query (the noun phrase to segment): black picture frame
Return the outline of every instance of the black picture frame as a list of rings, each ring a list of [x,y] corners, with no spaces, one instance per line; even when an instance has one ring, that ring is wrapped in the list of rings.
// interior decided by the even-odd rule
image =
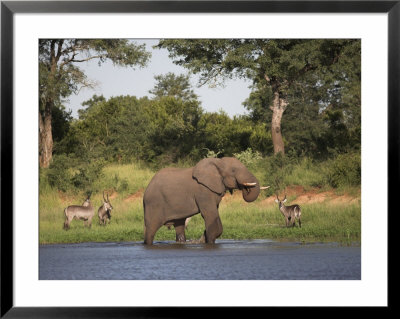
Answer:
[[[388,13],[388,160],[388,211],[397,212],[394,207],[399,185],[399,161],[400,127],[399,123],[400,81],[400,1],[281,1],[171,1],[164,1],[1,1],[1,209],[0,213],[1,233],[1,318],[105,318],[152,317],[187,317],[187,309],[174,307],[170,308],[90,307],[13,307],[13,220],[11,212],[13,212],[13,189],[13,29],[13,16],[17,13],[144,13],[221,13],[225,12],[266,13]],[[217,308],[212,311],[213,316],[222,316],[227,309]],[[248,314],[248,309],[235,309],[235,315]],[[304,312],[305,308],[292,308],[298,315]],[[196,314],[200,315],[209,311],[204,308],[196,310]],[[388,306],[380,309],[390,309],[390,297],[388,297]],[[390,241],[388,236],[388,247],[390,247]],[[387,219],[392,220],[389,214]]]

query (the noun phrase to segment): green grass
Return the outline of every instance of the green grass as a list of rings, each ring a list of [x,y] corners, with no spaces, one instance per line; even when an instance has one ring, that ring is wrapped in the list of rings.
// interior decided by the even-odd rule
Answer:
[[[348,242],[361,240],[361,210],[360,203],[347,204],[318,203],[301,205],[302,211],[302,227],[287,228],[282,215],[278,209],[277,205],[261,205],[261,201],[258,200],[250,205],[243,202],[231,202],[223,203],[220,208],[220,214],[224,230],[221,238],[246,239],[266,238],[287,241],[329,241]]]
[[[113,189],[122,195],[131,194],[141,190],[145,189],[147,185],[153,176],[154,172],[147,168],[141,166],[140,164],[135,163],[133,164],[129,164],[121,165],[115,164],[109,165],[103,168],[103,177],[99,180],[94,183],[94,188],[99,189]]]
[[[309,187],[320,187],[325,186],[324,176],[321,169],[318,165],[312,165],[309,160],[305,159],[298,164],[300,165],[295,166],[291,172],[291,173],[285,176],[285,180],[288,185],[294,185],[301,181],[301,183],[306,189]]]
[[[101,180],[97,181],[99,188],[109,190],[113,207],[111,223],[106,226],[100,226],[96,210],[102,203],[102,192],[92,194],[92,201],[95,207],[95,215],[91,228],[84,227],[83,221],[73,220],[69,231],[63,230],[64,216],[63,210],[67,206],[73,204],[81,204],[84,199],[84,194],[65,194],[41,184],[39,198],[39,244],[62,243],[132,241],[143,241],[143,210],[142,199],[143,191],[154,174],[151,170],[143,168],[136,164],[128,165],[111,165],[104,168]],[[359,202],[345,204],[341,203],[335,204],[327,202],[311,204],[302,204],[302,227],[286,228],[283,217],[278,209],[277,204],[267,204],[264,200],[266,196],[260,196],[254,203],[245,203],[240,196],[231,196],[228,192],[220,205],[219,211],[223,227],[223,232],[220,239],[272,239],[282,241],[312,242],[317,241],[334,241],[344,243],[361,242],[361,207]],[[186,234],[187,239],[199,239],[204,231],[204,222],[199,213],[191,219]],[[169,230],[163,226],[155,236],[155,241],[170,240],[175,240],[175,233],[173,229]],[[291,197],[288,197],[291,204]]]

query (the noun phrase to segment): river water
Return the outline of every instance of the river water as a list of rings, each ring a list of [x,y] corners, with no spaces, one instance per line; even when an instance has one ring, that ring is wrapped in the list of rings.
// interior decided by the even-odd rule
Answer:
[[[177,244],[173,242],[158,242],[149,247],[140,242],[60,244],[48,245],[39,245],[39,280],[46,280],[361,280],[361,246],[342,246],[335,243],[318,243],[308,244],[280,242],[268,240],[217,240],[215,245],[194,244],[190,243],[182,244]]]

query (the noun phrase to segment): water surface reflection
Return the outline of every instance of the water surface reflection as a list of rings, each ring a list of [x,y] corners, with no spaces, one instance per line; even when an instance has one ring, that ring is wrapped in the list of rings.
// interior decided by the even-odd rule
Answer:
[[[335,243],[319,243],[309,244],[278,242],[270,240],[217,240],[216,245],[208,245],[195,243],[179,244],[172,242],[157,242],[152,246],[147,246],[140,242],[63,244],[49,245],[40,245],[39,250],[39,279],[44,280],[56,279],[61,280],[77,280],[82,279],[105,280],[298,280],[311,280],[315,279],[328,280],[361,280],[361,248],[357,246],[341,246]]]

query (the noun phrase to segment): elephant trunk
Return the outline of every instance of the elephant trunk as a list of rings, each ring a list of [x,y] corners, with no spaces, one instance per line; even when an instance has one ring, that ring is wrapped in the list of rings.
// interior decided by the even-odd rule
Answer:
[[[238,179],[238,181],[240,185],[240,189],[242,190],[242,194],[243,198],[246,202],[252,202],[257,199],[258,196],[260,192],[260,186],[258,181],[256,177],[250,173],[247,173],[245,177]]]

